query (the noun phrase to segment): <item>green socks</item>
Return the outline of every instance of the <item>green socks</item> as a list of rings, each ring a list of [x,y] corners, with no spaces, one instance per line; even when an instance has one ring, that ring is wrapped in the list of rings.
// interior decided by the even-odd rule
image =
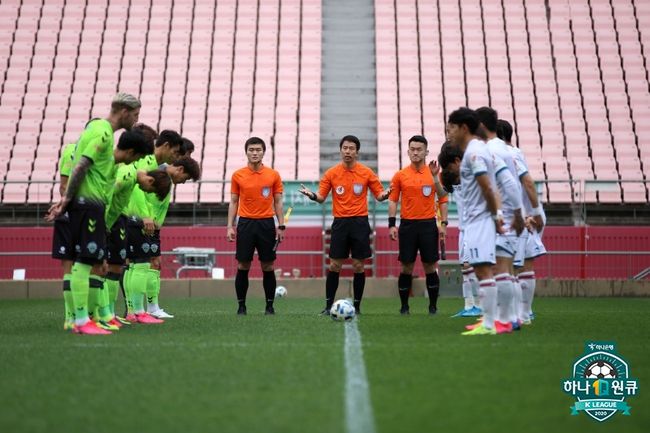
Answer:
[[[144,313],[144,302],[143,295],[147,292],[148,278],[148,272],[151,264],[147,263],[137,263],[131,264],[128,274],[128,278],[125,278],[125,289],[129,295],[134,313]]]
[[[147,287],[146,291],[147,297],[147,301],[150,306],[157,310],[159,308],[158,304],[160,289],[160,270],[150,269],[148,271]]]
[[[108,272],[104,284],[108,297],[108,305],[111,315],[111,316],[115,316],[115,304],[117,300],[119,288],[119,281],[120,275],[112,272]]]
[[[84,325],[88,320],[88,307],[89,285],[90,272],[93,266],[75,262],[72,268],[72,272],[70,281],[74,307],[75,321],[77,325]]]

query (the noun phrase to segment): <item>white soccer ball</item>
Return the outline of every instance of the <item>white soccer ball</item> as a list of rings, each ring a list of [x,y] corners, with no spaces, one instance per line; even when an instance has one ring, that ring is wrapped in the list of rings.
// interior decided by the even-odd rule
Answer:
[[[616,371],[613,366],[603,361],[597,361],[587,367],[585,373],[586,379],[611,379],[616,378]]]
[[[277,286],[276,289],[275,294],[275,298],[281,298],[287,296],[287,289],[283,286]]]
[[[340,321],[350,321],[354,319],[355,315],[355,310],[353,305],[350,301],[346,300],[337,300],[332,306],[330,311],[330,315],[333,320]]]

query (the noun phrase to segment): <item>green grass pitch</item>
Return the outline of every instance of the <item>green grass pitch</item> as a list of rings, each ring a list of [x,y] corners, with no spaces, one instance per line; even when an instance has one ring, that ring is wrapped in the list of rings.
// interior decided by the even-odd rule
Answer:
[[[77,336],[62,332],[62,301],[0,301],[0,432],[9,432],[251,432],[345,432],[345,402],[344,325],[317,315],[322,301],[288,298],[276,302],[276,317],[263,316],[262,300],[249,300],[249,316],[237,317],[234,299],[189,299],[165,301],[164,307],[178,316],[159,326],[135,326],[108,337]],[[473,320],[449,318],[462,305],[459,299],[442,299],[438,316],[426,316],[426,299],[412,299],[410,317],[397,315],[399,299],[365,299],[362,314],[358,321],[377,432],[607,432],[649,432],[650,415],[650,341],[645,325],[650,307],[650,299],[536,298],[536,321],[518,334],[461,338],[462,327]],[[601,424],[584,415],[570,416],[571,397],[561,392],[561,379],[568,377],[575,358],[582,353],[585,340],[613,340],[639,382],[640,394],[628,400],[632,416],[617,415]]]

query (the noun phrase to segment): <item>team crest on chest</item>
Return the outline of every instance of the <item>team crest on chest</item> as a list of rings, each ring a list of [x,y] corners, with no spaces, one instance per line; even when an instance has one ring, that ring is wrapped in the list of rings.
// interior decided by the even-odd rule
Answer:
[[[266,198],[268,198],[270,195],[271,191],[270,187],[263,187],[261,192],[263,197]]]
[[[423,185],[422,188],[422,193],[425,197],[429,197],[431,195],[432,191],[432,186],[430,185]]]
[[[342,185],[338,185],[335,190],[338,195],[340,195],[344,194],[345,190],[344,186]]]
[[[359,183],[354,183],[353,186],[353,190],[354,194],[358,196],[362,194],[363,190],[363,185]]]

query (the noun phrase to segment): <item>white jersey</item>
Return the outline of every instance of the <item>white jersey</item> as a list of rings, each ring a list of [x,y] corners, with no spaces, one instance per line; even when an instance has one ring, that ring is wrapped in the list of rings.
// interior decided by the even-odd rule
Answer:
[[[509,146],[499,138],[494,138],[488,141],[488,147],[490,151],[495,157],[495,176],[497,176],[497,183],[502,202],[501,205],[504,215],[504,220],[508,222],[512,221],[514,217],[514,210],[521,208],[521,203],[519,199],[522,190],[512,153],[508,150]],[[513,202],[512,194],[505,190],[506,186],[499,182],[498,175],[501,170],[507,168],[511,174],[516,190],[515,194],[516,202]]]
[[[469,143],[464,153],[460,168],[460,173],[463,202],[463,215],[462,220],[465,226],[485,218],[491,219],[491,213],[478,183],[475,177],[485,174],[487,175],[492,186],[496,186],[494,159],[487,146],[483,141],[476,139],[472,139]]]
[[[523,153],[519,148],[512,146],[507,146],[509,151],[513,155],[513,159],[517,172],[516,176],[518,180],[521,180],[521,177],[530,172],[527,162]],[[523,187],[521,187],[521,192],[524,216],[531,215],[533,208],[527,193]],[[542,218],[545,223],[546,217],[542,206],[541,211]]]

